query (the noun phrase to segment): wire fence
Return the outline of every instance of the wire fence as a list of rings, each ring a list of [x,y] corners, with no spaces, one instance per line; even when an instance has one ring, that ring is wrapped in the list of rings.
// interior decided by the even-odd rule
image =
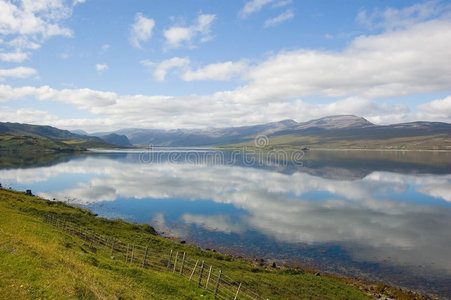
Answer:
[[[56,227],[70,234],[78,236],[89,243],[89,247],[91,251],[96,252],[98,246],[102,246],[104,250],[110,253],[111,259],[122,261],[127,264],[147,268],[158,271],[171,272],[179,275],[206,291],[213,294],[215,299],[242,299],[265,300],[265,299],[250,289],[245,283],[237,281],[222,273],[220,269],[209,264],[202,260],[188,257],[185,252],[170,250],[169,252],[138,244],[121,242],[120,240],[100,234],[93,230],[65,220],[57,218],[55,215],[45,215],[44,220]]]

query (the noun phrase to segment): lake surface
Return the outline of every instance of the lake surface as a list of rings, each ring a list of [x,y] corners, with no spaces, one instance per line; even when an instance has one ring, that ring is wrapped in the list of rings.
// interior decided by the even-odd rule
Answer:
[[[146,151],[114,152],[100,152],[73,156],[55,155],[22,157],[15,155],[2,154],[0,160],[0,184],[20,190],[32,189],[33,193],[48,199],[54,198],[86,207],[104,217],[119,218],[134,222],[148,223],[164,234],[199,246],[250,258],[262,258],[271,263],[318,268],[322,271],[368,278],[437,295],[443,298],[451,298],[451,153],[441,152],[337,151],[260,152],[250,149],[235,151],[231,150],[154,148]]]

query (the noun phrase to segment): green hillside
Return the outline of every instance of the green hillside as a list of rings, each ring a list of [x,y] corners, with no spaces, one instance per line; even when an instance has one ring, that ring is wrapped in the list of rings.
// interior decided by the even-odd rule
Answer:
[[[117,148],[121,145],[114,145],[103,140],[101,138],[75,134],[68,131],[49,126],[32,125],[16,123],[0,123],[0,152],[65,152],[84,151],[90,148]],[[127,138],[120,136],[115,136],[116,139],[122,139]],[[127,141],[121,140],[124,144]]]
[[[81,145],[71,145],[63,142],[42,137],[13,135],[0,133],[0,151],[5,152],[66,152],[81,151],[86,149]]]
[[[149,225],[137,225],[118,220],[114,221],[96,217],[87,211],[69,206],[60,202],[53,202],[9,190],[0,189],[0,270],[0,299],[54,299],[58,298],[101,299],[213,299],[212,293],[197,287],[197,279],[191,281],[177,273],[167,272],[161,264],[166,265],[167,261],[157,259],[155,253],[162,253],[168,256],[171,249],[180,253],[184,252],[192,261],[198,259],[223,271],[225,278],[232,278],[265,299],[371,299],[367,294],[383,291],[384,285],[363,285],[356,280],[338,279],[328,276],[316,276],[308,271],[259,266],[254,263],[175,242],[157,235]],[[113,237],[119,242],[151,247],[149,262],[161,268],[150,267],[142,268],[140,264],[124,263],[125,251],[112,254],[110,248],[95,244],[96,251],[92,251],[90,243],[78,236],[64,231],[44,221],[43,216],[50,216],[66,220],[91,229],[107,237]],[[384,293],[398,293],[396,297],[409,299],[408,294],[386,288]],[[349,283],[360,285],[364,292]]]
[[[49,126],[35,125],[16,123],[9,123],[11,122],[1,123],[0,121],[0,132],[7,133],[13,135],[23,136],[44,137],[50,139],[68,140],[73,139],[84,139],[82,135],[78,135],[71,132],[67,130],[63,130],[53,127]]]

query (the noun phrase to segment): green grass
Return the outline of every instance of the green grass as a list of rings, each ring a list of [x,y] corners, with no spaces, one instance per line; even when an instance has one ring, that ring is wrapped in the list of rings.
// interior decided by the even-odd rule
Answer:
[[[41,153],[48,152],[46,153],[69,152],[77,152],[84,151],[89,148],[101,148],[105,149],[122,148],[129,148],[110,144],[105,142],[93,140],[69,140],[51,139],[43,137],[27,135],[15,135],[0,133],[0,152],[13,153]]]
[[[58,202],[53,202],[0,188],[0,299],[54,299],[58,298],[85,299],[213,299],[211,295],[179,275],[130,265],[119,259],[111,259],[108,248],[99,247],[96,253],[89,250],[87,242],[74,235],[66,233],[45,222],[41,216],[50,214],[92,229],[107,236],[113,236],[124,243],[135,243],[143,245],[151,245],[152,249],[167,253],[172,249],[186,252],[188,257],[201,260],[222,270],[224,274],[238,281],[243,282],[252,290],[265,298],[274,299],[371,299],[358,288],[330,276],[318,276],[301,270],[279,269],[257,266],[247,261],[175,242],[157,235],[149,225],[141,225],[95,217],[90,212]]]
[[[81,151],[85,149],[78,145],[71,145],[64,143],[61,141],[54,140],[41,137],[27,136],[12,135],[0,133],[0,151],[9,152],[66,152]]]

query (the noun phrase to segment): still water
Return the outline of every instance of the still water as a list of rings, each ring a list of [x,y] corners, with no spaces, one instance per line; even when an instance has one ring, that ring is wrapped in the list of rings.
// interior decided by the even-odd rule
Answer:
[[[54,198],[83,206],[106,218],[119,218],[138,223],[149,223],[164,235],[174,237],[200,246],[249,258],[262,258],[271,263],[317,268],[321,271],[368,278],[425,292],[445,298],[451,298],[451,153],[437,152],[340,151],[268,152],[176,148],[155,148],[147,151],[99,152],[74,156],[45,156],[20,158],[16,155],[2,155],[0,159],[0,184],[20,190],[32,189],[33,193],[48,199]]]

